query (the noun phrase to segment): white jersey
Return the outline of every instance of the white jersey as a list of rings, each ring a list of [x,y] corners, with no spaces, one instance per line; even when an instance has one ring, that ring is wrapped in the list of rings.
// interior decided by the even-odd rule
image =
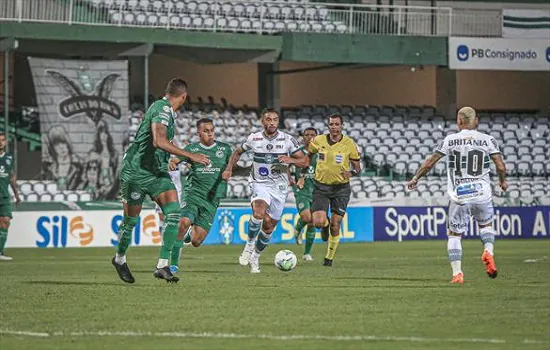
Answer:
[[[491,155],[500,153],[497,141],[489,135],[473,130],[463,130],[455,134],[448,135],[441,144],[440,143],[435,151],[447,157],[447,174],[448,182],[447,191],[452,201],[460,204],[465,203],[478,203],[491,201],[492,197],[490,174]]]
[[[254,133],[250,135],[242,146],[243,150],[253,152],[253,164],[250,176],[249,183],[262,183],[260,184],[276,187],[282,191],[286,191],[289,185],[288,170],[288,165],[281,164],[277,158],[281,155],[291,155],[302,150],[299,142],[292,136],[279,130],[276,135],[271,138],[267,138],[263,132]]]

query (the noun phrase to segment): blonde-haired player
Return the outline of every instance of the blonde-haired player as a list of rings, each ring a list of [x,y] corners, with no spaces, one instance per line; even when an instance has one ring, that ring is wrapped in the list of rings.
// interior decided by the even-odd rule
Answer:
[[[474,109],[470,107],[463,107],[458,111],[457,120],[459,132],[448,136],[438,146],[434,154],[429,157],[418,170],[415,176],[406,184],[409,190],[415,189],[420,178],[429,172],[432,167],[443,157],[447,155],[447,172],[448,184],[447,189],[450,199],[448,214],[448,241],[447,248],[453,275],[451,282],[461,284],[465,281],[461,267],[462,253],[461,236],[467,231],[471,215],[478,222],[480,237],[484,245],[482,260],[485,265],[488,276],[492,278],[497,278],[497,270],[494,260],[494,249],[495,231],[492,226],[494,213],[490,177],[490,164],[491,160],[495,163],[499,179],[499,185],[504,192],[508,188],[505,165],[496,140],[492,136],[476,131],[479,120]]]

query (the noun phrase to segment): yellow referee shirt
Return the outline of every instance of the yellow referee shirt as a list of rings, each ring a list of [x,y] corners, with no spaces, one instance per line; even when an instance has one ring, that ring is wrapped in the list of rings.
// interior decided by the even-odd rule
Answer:
[[[335,143],[331,141],[329,134],[324,134],[316,137],[309,145],[308,151],[313,154],[318,153],[317,166],[316,165],[315,179],[322,184],[331,185],[348,183],[350,180],[342,176],[342,171],[350,171],[350,160],[360,160],[358,149],[354,141],[348,136],[344,135],[340,141]]]

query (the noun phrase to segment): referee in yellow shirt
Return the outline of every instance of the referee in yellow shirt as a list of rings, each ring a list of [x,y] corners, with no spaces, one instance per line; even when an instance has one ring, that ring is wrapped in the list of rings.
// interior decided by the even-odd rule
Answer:
[[[359,174],[361,170],[360,157],[357,146],[352,138],[342,134],[343,122],[342,116],[338,114],[328,116],[328,125],[329,133],[317,136],[309,145],[308,149],[309,155],[318,154],[315,176],[315,185],[311,210],[313,214],[313,225],[318,228],[322,228],[328,226],[327,213],[330,205],[331,216],[330,221],[330,237],[328,237],[328,248],[323,265],[331,267],[340,238],[339,234],[341,222],[346,212],[347,206],[350,199],[351,191],[349,182],[351,177]]]

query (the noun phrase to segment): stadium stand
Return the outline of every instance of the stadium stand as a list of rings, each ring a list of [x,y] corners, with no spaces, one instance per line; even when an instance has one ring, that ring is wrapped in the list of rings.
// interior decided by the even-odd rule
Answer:
[[[111,22],[127,26],[169,27],[179,29],[215,30],[241,32],[260,32],[307,31],[333,33],[337,32],[344,33],[349,27],[342,21],[331,20],[327,7],[321,4],[307,5],[308,1],[280,1],[276,3],[262,4],[244,1],[232,2],[188,1],[132,0],[89,0],[96,9],[108,11]]]
[[[392,106],[307,105],[283,110],[284,126],[286,131],[297,137],[302,129],[312,126],[321,131],[325,130],[326,115],[339,112],[344,116],[346,133],[355,139],[363,156],[363,177],[352,179],[353,199],[374,200],[401,197],[445,197],[446,188],[445,165],[443,161],[438,163],[433,171],[419,187],[418,191],[405,192],[404,181],[411,176],[445,136],[456,131],[455,120],[447,120],[431,106]],[[502,194],[498,186],[494,187],[496,202],[503,198],[524,198],[545,197],[550,191],[550,116],[531,113],[481,113],[479,130],[490,133],[498,140],[508,169],[510,188],[507,194]],[[246,108],[236,109],[223,99],[219,103],[211,97],[205,99],[199,98],[180,112],[180,117],[176,120],[177,136],[181,146],[198,140],[195,124],[199,118],[212,118],[216,127],[216,138],[237,148],[250,133],[262,130],[257,111]],[[84,191],[59,191],[55,183],[50,181],[19,181],[25,201],[92,201],[91,195]],[[245,200],[250,194],[246,176],[235,176],[229,183],[228,198]],[[129,140],[132,141],[143,115],[143,110],[135,109],[129,115]],[[244,153],[237,165],[243,170],[235,173],[245,175],[252,162],[252,155]]]

